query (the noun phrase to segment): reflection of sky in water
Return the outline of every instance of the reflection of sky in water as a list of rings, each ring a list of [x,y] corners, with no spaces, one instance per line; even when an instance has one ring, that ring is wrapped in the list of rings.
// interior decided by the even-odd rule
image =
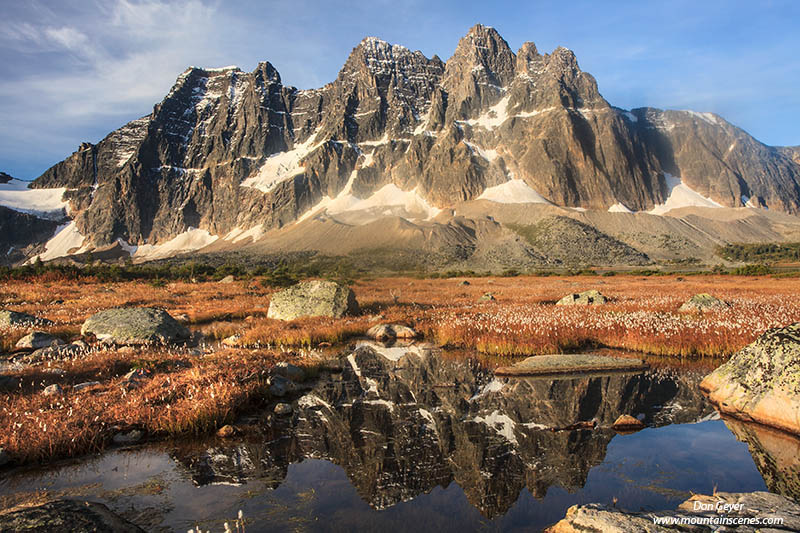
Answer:
[[[23,480],[0,480],[0,495],[46,487],[54,491],[70,487],[84,487],[82,494],[91,499],[99,499],[138,523],[151,507],[158,512],[145,529],[159,525],[161,519],[176,531],[185,531],[196,524],[217,532],[242,509],[246,517],[258,522],[247,525],[247,532],[301,530],[324,531],[358,530],[365,531],[462,531],[479,529],[508,531],[538,529],[563,517],[568,506],[578,503],[599,502],[609,504],[615,496],[619,506],[631,510],[672,508],[687,497],[689,492],[709,493],[716,487],[721,491],[742,491],[765,490],[765,486],[744,443],[737,442],[721,420],[648,429],[629,435],[616,435],[609,445],[604,462],[590,471],[585,487],[573,495],[558,487],[551,487],[543,500],[535,500],[526,488],[505,516],[488,521],[470,503],[456,482],[380,511],[374,510],[360,498],[343,469],[327,461],[309,460],[290,466],[287,477],[276,490],[268,490],[262,481],[252,480],[241,486],[215,486],[195,487],[168,454],[155,451],[113,452],[94,460]],[[145,483],[155,476],[167,489],[159,494],[146,494],[128,489]]]

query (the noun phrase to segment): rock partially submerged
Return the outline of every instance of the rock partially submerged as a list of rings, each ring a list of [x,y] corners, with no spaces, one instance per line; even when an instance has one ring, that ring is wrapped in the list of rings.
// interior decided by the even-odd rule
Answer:
[[[61,339],[45,332],[37,331],[33,331],[19,340],[16,344],[16,349],[39,349],[48,347],[54,345],[63,345],[64,341]]]
[[[635,359],[601,356],[590,354],[553,354],[528,357],[524,360],[511,366],[497,368],[494,374],[505,376],[528,376],[562,374],[607,372],[612,371],[637,371],[646,369],[648,365],[639,359]]]
[[[367,332],[367,337],[380,341],[383,341],[395,339],[413,339],[418,336],[417,332],[411,328],[403,325],[395,324],[382,324],[371,327]]]
[[[783,524],[768,531],[800,531],[800,505],[785,497],[767,492],[739,493],[728,493],[720,492],[712,496],[695,495],[683,503],[674,511],[644,512],[629,512],[598,504],[575,505],[568,509],[565,518],[544,531],[551,533],[564,533],[593,532],[616,533],[689,531],[704,532],[721,531],[718,525],[702,525],[695,522],[702,517],[755,518],[761,521],[768,517],[783,517]],[[768,530],[759,526],[749,525],[745,521],[736,527],[736,532],[749,533]],[[677,519],[675,524],[654,524],[655,520],[660,518]]]
[[[0,531],[61,531],[75,533],[138,533],[144,530],[113,513],[104,505],[98,503],[67,500],[59,500],[32,507],[28,507],[0,514]]]
[[[706,377],[700,385],[720,411],[738,418],[754,421],[800,435],[800,347],[800,322],[786,327],[769,330],[751,344],[733,355],[731,359]]]
[[[189,330],[178,322],[166,312],[160,309],[152,308],[116,308],[102,311],[88,318],[84,323],[81,330],[82,335],[93,335],[99,340],[116,344],[127,345],[164,343],[171,343],[186,340],[191,336]]]
[[[7,310],[0,310],[0,328],[24,327],[43,326],[48,326],[53,325],[53,322],[47,319],[38,317],[25,313]]]
[[[292,320],[302,317],[320,316],[337,318],[358,313],[359,307],[353,291],[345,285],[331,281],[314,280],[301,283],[277,292],[272,295],[267,316],[274,319],[285,320]]]
[[[680,312],[702,312],[716,310],[724,310],[731,306],[723,300],[706,293],[701,293],[693,296],[678,308]]]
[[[598,291],[596,290],[590,290],[579,293],[574,293],[566,296],[559,300],[556,304],[561,306],[566,305],[601,305],[607,303],[607,298]]]

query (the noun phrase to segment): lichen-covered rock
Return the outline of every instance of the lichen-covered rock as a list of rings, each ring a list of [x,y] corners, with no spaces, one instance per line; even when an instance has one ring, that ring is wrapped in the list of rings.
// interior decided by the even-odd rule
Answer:
[[[628,512],[598,504],[575,505],[568,509],[565,518],[545,530],[548,533],[558,533],[599,532],[610,533],[671,532],[682,531],[705,532],[720,531],[719,525],[681,524],[682,519],[690,520],[705,516],[710,517],[720,516],[717,506],[726,510],[724,516],[731,517],[763,519],[767,517],[783,517],[783,523],[780,527],[769,531],[800,531],[800,505],[785,497],[767,492],[737,493],[728,493],[720,492],[712,496],[702,495],[695,495],[683,503],[674,511],[644,512]],[[760,526],[748,525],[746,519],[742,525],[737,525],[736,532],[753,533],[759,531],[768,531]],[[655,524],[655,518],[676,518],[676,524]]]
[[[357,314],[359,308],[353,291],[345,285],[331,281],[314,280],[301,283],[277,292],[272,295],[267,317],[282,320],[293,320],[300,317],[313,316],[321,316],[339,318],[345,315]]]
[[[568,295],[559,300],[555,305],[601,305],[606,303],[607,301],[606,297],[596,290],[590,290],[579,293],[576,293]]]
[[[371,327],[367,332],[367,337],[377,340],[382,341],[394,339],[412,339],[417,337],[418,333],[413,329],[404,325],[392,324],[382,324]]]
[[[144,532],[144,530],[113,513],[104,505],[93,502],[84,502],[68,500],[59,500],[32,507],[25,508],[5,513],[0,515],[0,531],[31,531],[42,532],[61,531],[75,533],[133,533]]]
[[[733,355],[729,361],[718,368],[702,381],[701,387],[721,412],[782,429],[800,435],[800,355],[800,322],[786,327],[769,330],[751,344]]]
[[[61,339],[45,332],[38,331],[34,331],[20,339],[16,344],[16,348],[21,349],[39,349],[48,347],[54,345],[63,345],[64,341]]]
[[[117,344],[136,344],[169,343],[185,340],[191,336],[189,330],[178,322],[163,310],[152,308],[115,308],[100,312],[88,318],[84,323],[81,330],[82,335],[93,335],[100,340]]]
[[[38,317],[25,313],[7,310],[0,310],[0,328],[43,326],[48,326],[53,324],[53,322],[47,319]]]
[[[701,293],[693,296],[683,304],[682,304],[678,311],[684,312],[697,311],[701,312],[715,310],[723,310],[728,308],[729,304],[723,300],[706,293]]]

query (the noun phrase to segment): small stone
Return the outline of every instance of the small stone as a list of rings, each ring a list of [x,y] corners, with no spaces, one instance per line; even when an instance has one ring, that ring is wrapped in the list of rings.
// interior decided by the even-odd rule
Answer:
[[[469,281],[465,280],[463,280],[459,282],[460,287],[461,286],[467,286],[471,285]]]
[[[278,403],[274,409],[274,413],[279,416],[286,416],[291,414],[293,410],[292,406],[287,403]]]
[[[88,382],[85,382],[77,384],[73,386],[73,390],[74,392],[78,392],[85,389],[96,386],[101,384],[100,382],[96,381],[92,381]]]
[[[598,291],[596,290],[590,290],[579,293],[574,293],[564,297],[555,304],[561,306],[568,305],[602,305],[607,303],[607,298]]]
[[[612,426],[616,430],[636,430],[641,429],[645,427],[641,421],[634,417],[630,415],[626,414],[621,414],[615,421]]]
[[[233,347],[239,346],[238,345],[240,338],[241,340],[241,335],[237,334],[236,334],[222,340],[222,344],[226,346]]]
[[[279,375],[275,375],[270,377],[269,382],[270,383],[269,388],[270,394],[275,397],[282,397],[286,395],[292,387],[292,382],[285,378]]]
[[[230,284],[235,282],[235,277],[232,275],[228,275],[220,280],[219,283],[226,284]]]
[[[692,311],[701,312],[716,310],[724,310],[731,306],[723,300],[706,293],[701,293],[693,296],[678,308],[680,312],[688,312]]]
[[[60,385],[56,384],[48,385],[43,391],[44,396],[52,396],[59,395],[63,394],[63,390]]]
[[[116,444],[125,445],[139,443],[137,442],[141,441],[144,435],[142,431],[137,429],[132,430],[127,432],[122,432],[115,434],[112,440]]]
[[[284,377],[292,381],[301,382],[306,378],[306,373],[304,369],[292,364],[285,362],[281,362],[276,364],[272,371],[276,375]]]
[[[216,436],[223,438],[230,438],[235,436],[239,431],[233,426],[228,424],[223,426],[217,431]]]
[[[492,292],[488,292],[484,294],[479,298],[479,301],[495,301],[496,299]]]
[[[16,344],[16,348],[21,349],[39,349],[48,347],[54,345],[62,345],[66,343],[63,340],[59,338],[42,331],[33,331],[19,340]]]

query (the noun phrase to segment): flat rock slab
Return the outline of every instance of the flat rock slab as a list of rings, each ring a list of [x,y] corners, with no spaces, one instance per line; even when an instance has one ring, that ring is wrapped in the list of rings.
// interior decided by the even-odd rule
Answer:
[[[495,375],[506,376],[528,376],[616,371],[636,371],[648,368],[647,364],[640,360],[636,359],[621,358],[588,354],[554,354],[529,357],[518,363],[508,367],[500,367],[495,370]]]

